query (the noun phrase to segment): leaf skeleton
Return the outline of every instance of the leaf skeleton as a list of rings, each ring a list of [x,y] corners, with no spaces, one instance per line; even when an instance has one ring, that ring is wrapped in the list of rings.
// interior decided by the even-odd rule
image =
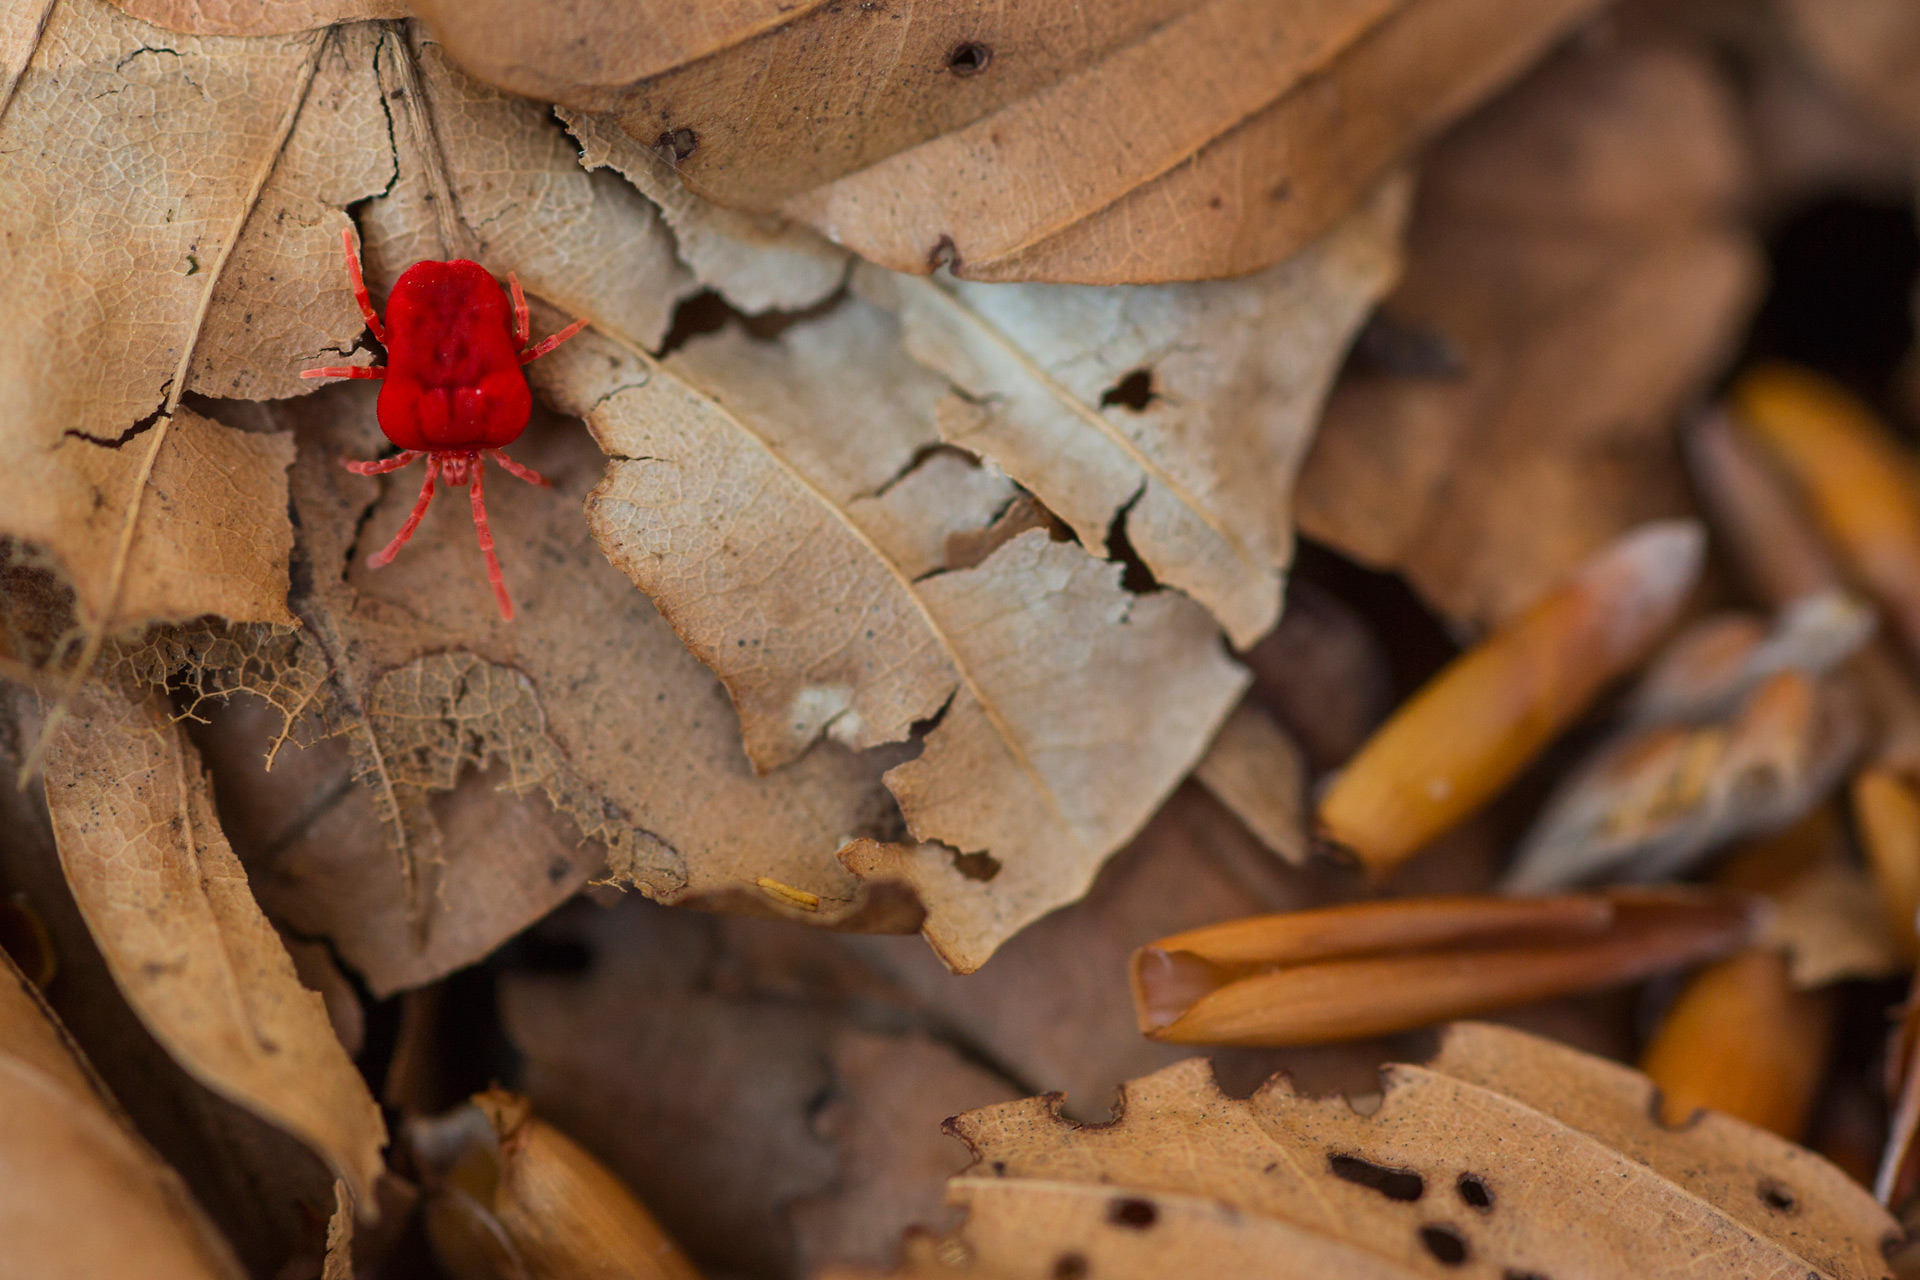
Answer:
[[[372,307],[351,228],[341,231],[347,269],[357,303],[374,338],[387,347],[387,365],[326,367],[304,370],[300,376],[382,380],[376,413],[382,431],[401,453],[375,461],[341,460],[349,471],[368,477],[401,469],[424,456],[427,473],[417,501],[394,539],[367,561],[375,569],[390,563],[420,525],[441,478],[451,487],[469,486],[472,513],[491,586],[503,618],[511,622],[515,611],[503,579],[485,509],[482,467],[489,458],[513,475],[535,485],[550,486],[548,479],[507,457],[500,449],[522,435],[531,414],[531,394],[522,366],[553,350],[587,325],[584,318],[530,346],[530,316],[517,275],[507,275],[512,307],[492,273],[470,260],[416,262],[399,277],[388,299],[385,324]]]

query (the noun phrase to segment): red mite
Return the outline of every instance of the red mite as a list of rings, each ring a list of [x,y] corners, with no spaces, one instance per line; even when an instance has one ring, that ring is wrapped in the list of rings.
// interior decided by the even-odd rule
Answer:
[[[386,325],[372,308],[351,230],[342,230],[348,274],[369,330],[388,350],[387,366],[335,366],[302,371],[302,378],[333,377],[383,380],[376,411],[383,433],[403,451],[393,457],[369,462],[342,460],[347,469],[360,475],[386,474],[426,457],[426,477],[417,502],[394,540],[368,560],[375,569],[391,562],[418,527],[434,495],[437,476],[455,488],[469,484],[472,511],[489,578],[503,618],[512,620],[514,609],[503,580],[484,506],[482,465],[488,457],[522,480],[545,487],[551,482],[499,452],[523,433],[531,412],[531,394],[522,366],[552,350],[587,325],[583,319],[529,347],[529,311],[516,275],[508,274],[512,310],[497,280],[479,264],[467,260],[418,262],[401,274],[388,299]]]

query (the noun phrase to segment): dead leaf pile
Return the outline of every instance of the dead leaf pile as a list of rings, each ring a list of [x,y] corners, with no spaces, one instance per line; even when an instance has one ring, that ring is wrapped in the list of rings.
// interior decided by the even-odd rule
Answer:
[[[1796,554],[1702,483],[1726,546],[1758,559],[1777,631],[1752,619],[1699,623],[1615,706],[1622,680],[1689,609],[1703,554],[1675,447],[1674,413],[1721,371],[1759,287],[1756,192],[1779,192],[1756,81],[1736,83],[1715,58],[1789,67],[1897,134],[1904,20],[1878,0],[1784,4],[1747,23],[1592,0],[1129,0],[1104,6],[443,0],[29,0],[0,14],[0,1273],[552,1280],[574,1274],[1676,1274],[1713,1256],[1742,1271],[1877,1276],[1888,1220],[1816,1157],[1711,1116],[1663,1130],[1636,1076],[1514,1031],[1456,1027],[1428,1065],[1418,1027],[1529,999],[1500,1016],[1629,1059],[1647,1020],[1634,995],[1569,995],[1738,951],[1778,1006],[1839,1008],[1802,991],[1885,970],[1911,941],[1920,872],[1920,696],[1843,578],[1904,618],[1909,561],[1873,559],[1785,427],[1744,477]],[[519,614],[502,621],[459,495],[443,495],[390,566],[370,554],[415,503],[413,482],[345,468],[387,454],[380,386],[301,377],[386,360],[355,300],[342,240],[358,249],[377,310],[411,263],[467,258],[526,287],[536,334],[587,327],[529,368],[534,416],[509,448],[553,486],[493,486],[490,531]],[[1139,1033],[1129,957],[1172,938],[1223,986],[1297,980],[1319,955],[1240,962],[1194,942],[1266,918],[1418,921],[1467,905],[1534,922],[1462,960],[1426,934],[1340,953],[1327,966],[1385,975],[1311,1033],[1179,1037],[1228,1043],[1209,1067]],[[1862,867],[1838,834],[1760,919],[1745,896],[1692,886],[1601,890],[1540,905],[1485,896],[1519,849],[1513,882],[1668,878],[1735,837],[1815,810],[1855,760]],[[1380,770],[1423,705],[1419,788]],[[1526,604],[1605,546],[1588,577],[1516,623]]]

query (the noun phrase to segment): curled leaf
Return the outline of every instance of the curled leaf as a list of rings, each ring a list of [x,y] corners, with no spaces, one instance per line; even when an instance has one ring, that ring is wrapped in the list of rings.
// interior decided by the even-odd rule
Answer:
[[[300,985],[290,958],[248,890],[245,874],[221,831],[198,756],[158,699],[130,702],[90,688],[75,697],[72,716],[51,730],[45,770],[48,807],[69,887],[124,997],[183,1069],[209,1088],[302,1140],[350,1184],[359,1205],[369,1205],[387,1134],[378,1107],[332,1031],[322,997]]]

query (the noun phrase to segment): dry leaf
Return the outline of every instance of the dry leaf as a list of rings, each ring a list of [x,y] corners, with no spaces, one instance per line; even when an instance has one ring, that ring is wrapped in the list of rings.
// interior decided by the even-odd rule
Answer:
[[[1364,316],[1398,272],[1397,244],[1408,192],[1396,180],[1377,190],[1355,213],[1290,261],[1247,279],[1214,283],[1115,288],[919,281],[866,268],[855,274],[856,290],[899,312],[908,350],[986,412],[942,417],[941,438],[996,462],[1070,525],[1086,548],[1105,547],[1117,529],[1156,577],[1209,607],[1238,648],[1250,647],[1279,617],[1282,572],[1293,550],[1287,494],[1341,352]]]
[[[762,921],[670,911],[631,898],[609,912],[581,904],[540,925],[525,966],[502,979],[501,1008],[506,1031],[524,1056],[523,1086],[541,1116],[580,1142],[640,1197],[696,1260],[717,1271],[783,1275],[829,1259],[813,1249],[851,1249],[875,1260],[924,1206],[935,1205],[946,1172],[937,1120],[978,1100],[1019,1092],[949,1048],[897,1030],[920,1022],[911,1000],[843,951],[834,935]],[[912,1131],[888,1123],[895,1116],[914,1116]]]
[[[1404,280],[1382,309],[1399,330],[1458,351],[1459,376],[1400,361],[1350,375],[1335,389],[1296,498],[1301,530],[1370,565],[1399,570],[1448,616],[1486,624],[1504,619],[1582,557],[1636,522],[1686,510],[1683,484],[1673,465],[1669,432],[1673,413],[1721,364],[1746,316],[1759,271],[1753,240],[1731,220],[1744,186],[1744,154],[1727,89],[1703,60],[1668,50],[1571,50],[1435,148],[1423,171]]]
[[[268,729],[218,770],[223,796],[261,795],[250,806],[275,821],[242,821],[247,856],[257,859],[263,901],[302,932],[327,936],[381,993],[421,983],[478,958],[575,891],[602,863],[666,901],[732,895],[776,906],[754,884],[763,876],[816,893],[825,920],[843,919],[866,899],[832,854],[851,834],[887,834],[897,826],[879,776],[892,759],[865,760],[830,744],[768,778],[756,777],[740,750],[738,725],[722,689],[589,540],[575,505],[598,476],[602,458],[581,432],[537,424],[515,451],[556,480],[554,492],[518,487],[498,492],[493,523],[521,615],[510,627],[493,618],[463,511],[433,512],[393,566],[369,572],[354,552],[364,526],[399,521],[412,495],[341,471],[337,456],[364,456],[374,430],[371,397],[354,387],[300,404],[304,450],[292,478],[303,549],[315,567],[312,592],[299,602],[319,660],[338,664],[311,695],[344,734],[348,758],[331,748],[318,808],[272,804],[272,776],[258,771]],[[281,714],[298,707],[290,689],[267,688]]]
[[[1159,1044],[1140,1036],[1126,984],[1117,980],[1135,949],[1169,933],[1254,913],[1298,910],[1335,902],[1358,888],[1357,876],[1324,864],[1297,871],[1274,858],[1206,790],[1189,783],[1174,794],[1133,842],[1106,864],[1086,897],[1041,919],[1008,942],[976,974],[954,975],[913,939],[848,936],[842,944],[925,1002],[961,1042],[976,1047],[1031,1092],[1063,1092],[1067,1114],[1091,1122],[1105,1117],[1121,1082],[1178,1061],[1192,1052],[1189,1047]],[[1248,1086],[1283,1068],[1315,1091],[1347,1085],[1367,1088],[1383,1052],[1380,1041],[1286,1049],[1221,1049],[1211,1055],[1222,1075]]]
[[[410,26],[385,28],[370,69],[372,81],[356,88],[394,113],[393,128],[375,143],[391,153],[394,181],[361,211],[368,278],[378,296],[414,261],[463,257],[476,260],[500,277],[515,271],[528,292],[600,329],[650,349],[665,335],[676,301],[697,287],[674,253],[674,241],[655,206],[613,172],[583,172],[577,148],[547,108],[478,85],[449,64],[437,45]]]
[[[357,1204],[369,1205],[387,1134],[376,1103],[333,1034],[322,998],[301,986],[284,949],[246,887],[245,874],[220,831],[198,757],[158,701],[126,702],[109,693],[88,690],[74,698],[72,717],[51,730],[45,772],[50,815],[69,884],[121,990],[154,1035],[197,1080],[303,1140],[354,1188]]]
[[[403,17],[405,8],[395,0],[112,0],[118,7],[135,17],[171,31],[203,35],[266,36],[294,33],[362,19]]]
[[[1056,1098],[1036,1098],[957,1117],[951,1127],[975,1150],[976,1166],[950,1184],[950,1197],[970,1210],[967,1224],[947,1240],[912,1248],[898,1276],[1044,1277],[1227,1274],[1283,1278],[1333,1275],[1390,1278],[1457,1275],[1694,1277],[1702,1272],[1874,1280],[1887,1274],[1881,1246],[1898,1232],[1894,1221],[1837,1167],[1764,1131],[1710,1112],[1677,1131],[1656,1123],[1652,1082],[1627,1068],[1514,1031],[1461,1023],[1449,1029],[1440,1054],[1425,1066],[1393,1065],[1383,1071],[1384,1098],[1364,1115],[1343,1098],[1311,1099],[1276,1078],[1246,1100],[1223,1096],[1203,1062],[1189,1061],[1129,1084],[1114,1123],[1083,1127],[1059,1117]]]
[[[152,620],[206,615],[286,623],[288,530],[282,496],[285,441],[251,439],[179,408],[187,389],[287,395],[291,370],[327,351],[346,350],[362,326],[343,278],[308,271],[347,224],[339,206],[380,189],[389,172],[350,141],[383,128],[378,113],[342,106],[342,72],[360,36],[319,32],[254,39],[167,34],[95,0],[62,0],[52,8],[13,91],[0,136],[9,278],[0,368],[10,460],[0,501],[0,531],[41,547],[76,591],[88,666],[103,633]]]
[[[942,1122],[959,1111],[1012,1100],[1020,1094],[1003,1079],[967,1061],[950,1046],[923,1035],[897,1036],[848,1029],[837,1032],[828,1047],[836,1089],[817,1114],[815,1128],[835,1146],[840,1170],[830,1194],[797,1201],[790,1210],[800,1256],[817,1261],[865,1261],[878,1264],[890,1259],[902,1229],[908,1225],[937,1225],[951,1216],[944,1208],[941,1193],[946,1179],[967,1165],[966,1151],[941,1129]]]
[[[1899,0],[1785,0],[1785,21],[1814,65],[1848,91],[1879,120],[1900,130],[1909,140],[1920,139],[1920,90],[1915,89],[1920,73],[1920,15]]]
[[[742,312],[797,311],[819,303],[841,286],[847,274],[848,255],[811,231],[770,216],[755,216],[709,203],[685,189],[675,177],[671,165],[655,151],[627,136],[612,118],[561,109],[556,112],[581,145],[580,163],[590,170],[608,166],[622,174],[660,209],[674,236],[679,256],[697,278]]]
[[[927,555],[955,527],[943,505],[911,497],[913,462],[935,460],[934,408],[945,384],[906,359],[891,316],[852,300],[771,346],[731,332],[694,342],[656,373],[637,354],[583,341],[555,366],[563,403],[583,411],[614,464],[588,504],[597,542],[653,597],[690,647],[723,677],[739,711],[748,754],[761,769],[790,764],[822,734],[858,748],[906,739],[916,722],[939,716],[921,755],[887,775],[913,834],[969,853],[986,851],[1005,868],[977,907],[928,899],[928,936],[955,967],[973,968],[1020,925],[1080,893],[1101,861],[1128,838],[1201,751],[1245,678],[1224,658],[1204,612],[1172,592],[1136,598],[1120,588],[1120,570],[1035,530],[1016,537],[975,568],[927,574]],[[984,526],[1012,491],[988,492],[972,523]]]
[[[1305,862],[1309,851],[1306,805],[1306,761],[1300,748],[1265,710],[1248,700],[1233,712],[1195,769],[1195,777],[1232,811],[1266,847],[1296,866]]]
[[[24,903],[45,926],[58,964],[46,996],[137,1129],[186,1183],[251,1274],[276,1274],[291,1258],[314,1252],[313,1224],[331,1212],[335,1179],[323,1162],[299,1141],[194,1081],[152,1036],[123,997],[69,889],[39,785],[27,790],[0,788],[0,819],[7,833],[5,857],[0,857],[0,885],[9,899]],[[14,685],[0,709],[0,769],[15,773],[23,753],[41,737],[35,696]]]
[[[255,415],[268,426],[298,426],[308,438],[292,498],[303,524],[298,560],[313,569],[294,601],[306,629],[280,642],[227,634],[166,640],[148,678],[163,680],[184,671],[212,691],[241,686],[260,693],[285,717],[310,716],[295,733],[341,732],[368,790],[346,787],[338,754],[310,780],[326,794],[323,806],[280,805],[277,822],[240,822],[246,856],[275,852],[261,891],[277,916],[332,939],[382,992],[423,981],[479,957],[568,894],[611,853],[616,871],[666,898],[727,896],[781,910],[756,884],[764,878],[816,895],[821,920],[842,920],[868,897],[832,855],[850,836],[897,834],[899,820],[878,779],[898,755],[865,761],[825,748],[775,779],[756,780],[739,754],[738,730],[723,693],[625,580],[608,568],[563,496],[498,491],[493,522],[518,597],[552,603],[514,629],[496,628],[463,589],[481,585],[469,527],[434,512],[406,557],[378,575],[352,562],[365,520],[397,524],[412,494],[340,473],[338,456],[366,457],[381,444],[369,396],[350,388]],[[694,287],[653,207],[616,175],[582,173],[563,131],[542,110],[474,85],[401,30],[354,27],[335,34],[346,61],[327,108],[338,118],[395,120],[355,146],[383,157],[389,187],[365,208],[368,261],[376,293],[413,257],[468,251],[637,344],[658,342],[676,297]],[[254,759],[220,762],[222,801],[272,811],[278,801]],[[555,441],[563,492],[584,493],[599,456]],[[517,797],[489,795],[499,775],[463,783],[444,804],[430,798],[498,759]],[[299,270],[345,284],[336,248]],[[517,449],[543,466],[539,426]],[[550,801],[565,815],[541,830]]]
[[[4,954],[0,954],[0,1095],[0,1123],[10,1129],[0,1141],[0,1227],[8,1246],[1,1268],[9,1277],[135,1274],[198,1279],[235,1280],[245,1273],[174,1171],[166,1166],[139,1136],[40,995]],[[88,1223],[85,1232],[71,1230],[76,1220]]]
[[[775,14],[755,3],[692,19],[610,6],[573,6],[564,18],[495,4],[426,4],[420,8],[460,62],[485,81],[577,109],[612,112],[635,142],[670,152],[686,185],[714,202],[759,213],[785,212],[886,268],[920,273],[944,264],[973,279],[1134,283],[1241,275],[1289,257],[1326,229],[1392,164],[1515,72],[1593,6],[1578,0],[1316,0],[1282,9],[1254,0],[1142,0],[1083,14],[1047,4],[987,17],[956,4],[915,11],[910,23],[888,9],[809,5]],[[1377,105],[1361,113],[1339,107],[1357,100]]]

